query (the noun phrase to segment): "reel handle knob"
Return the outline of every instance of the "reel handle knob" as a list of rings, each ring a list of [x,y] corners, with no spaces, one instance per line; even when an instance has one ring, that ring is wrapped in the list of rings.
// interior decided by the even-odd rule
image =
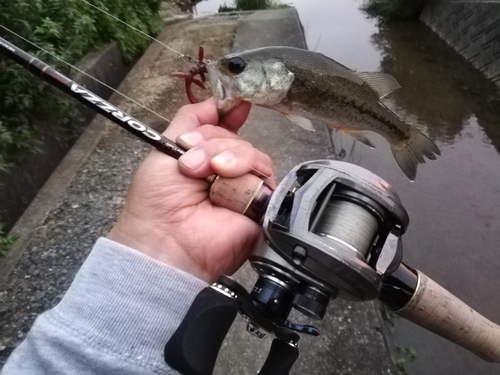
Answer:
[[[236,301],[208,287],[202,290],[195,299],[182,322],[165,347],[164,352],[165,359],[169,366],[183,374],[190,375],[207,375],[212,374],[219,351],[223,341],[238,312],[238,305]]]
[[[402,308],[396,311],[397,314],[455,343],[472,352],[487,361],[500,363],[500,326],[488,320],[424,274],[418,271],[418,282],[416,291],[410,301]]]
[[[288,375],[293,365],[299,356],[299,352],[297,348],[280,339],[277,338],[273,340],[270,351],[264,364],[258,375]]]

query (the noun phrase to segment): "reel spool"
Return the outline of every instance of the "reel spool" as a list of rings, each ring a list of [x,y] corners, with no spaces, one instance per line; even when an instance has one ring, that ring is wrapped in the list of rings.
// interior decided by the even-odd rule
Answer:
[[[260,245],[256,247],[250,258],[252,266],[260,276],[251,294],[255,304],[267,317],[282,325],[292,307],[312,318],[322,319],[330,299],[337,297],[360,301],[378,298],[382,284],[380,275],[375,268],[387,238],[391,235],[398,237],[404,233],[409,223],[408,215],[395,191],[381,178],[362,168],[345,162],[322,160],[300,164],[286,176],[272,196],[263,220],[264,236]]]

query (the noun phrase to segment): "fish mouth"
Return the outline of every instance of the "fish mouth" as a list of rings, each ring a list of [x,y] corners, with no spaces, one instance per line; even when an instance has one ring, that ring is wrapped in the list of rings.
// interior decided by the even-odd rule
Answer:
[[[214,93],[214,96],[221,100],[225,99],[226,95],[226,92],[221,80],[219,79],[218,78],[216,86],[216,90],[215,90],[217,94]]]
[[[207,68],[209,79],[212,89],[214,97],[218,100],[224,100],[226,97],[226,90],[223,83],[223,76],[217,68],[215,63],[207,64]]]
[[[224,74],[217,68],[216,63],[207,65],[208,75],[214,98],[217,100],[217,107],[220,116],[227,113],[238,104],[242,100],[235,93],[234,81],[233,83],[232,78]]]

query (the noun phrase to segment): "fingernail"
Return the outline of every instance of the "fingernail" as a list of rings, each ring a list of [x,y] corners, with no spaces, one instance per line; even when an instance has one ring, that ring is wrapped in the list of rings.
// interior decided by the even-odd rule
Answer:
[[[189,146],[193,147],[197,145],[203,141],[203,138],[201,134],[196,132],[194,132],[185,134],[179,136],[180,141],[186,145],[187,146]]]
[[[187,167],[194,170],[198,168],[203,164],[206,159],[205,152],[202,150],[197,150],[192,152],[188,152],[185,154],[180,158],[183,164]]]
[[[235,161],[235,155],[231,152],[224,152],[212,158],[212,162],[221,166],[231,163],[234,159]]]

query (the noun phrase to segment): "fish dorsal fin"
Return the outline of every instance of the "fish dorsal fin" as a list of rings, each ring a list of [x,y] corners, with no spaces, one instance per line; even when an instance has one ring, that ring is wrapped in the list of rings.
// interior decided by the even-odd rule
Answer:
[[[379,72],[355,72],[353,73],[362,79],[375,91],[376,91],[380,98],[382,98],[387,95],[400,88],[401,87],[394,77],[388,74]]]
[[[298,115],[292,114],[286,113],[288,114],[284,114],[288,119],[297,125],[306,130],[311,131],[315,131],[315,130],[311,121],[311,120],[308,119],[304,117]]]

